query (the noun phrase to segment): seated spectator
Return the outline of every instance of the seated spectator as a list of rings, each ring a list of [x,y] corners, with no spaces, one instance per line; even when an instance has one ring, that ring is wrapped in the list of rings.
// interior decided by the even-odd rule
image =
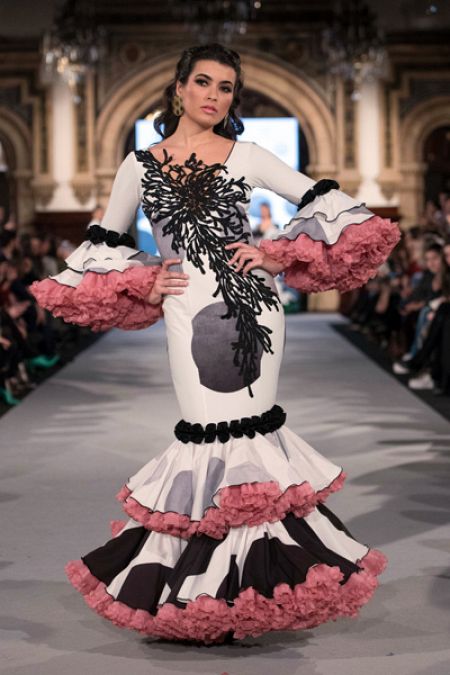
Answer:
[[[446,236],[450,234],[450,195],[446,192],[440,192],[439,195],[439,207],[435,213],[435,219],[442,233]]]
[[[444,245],[444,268],[441,280],[441,295],[430,302],[427,318],[429,326],[422,345],[413,356],[405,361],[394,363],[393,370],[398,374],[416,373],[423,371],[420,375],[412,377],[408,382],[408,386],[413,389],[430,389],[439,394],[448,392],[450,381],[450,240]]]
[[[424,254],[425,268],[421,274],[418,281],[400,302],[398,311],[403,320],[403,330],[405,334],[408,346],[406,360],[414,355],[415,351],[411,352],[411,350],[415,350],[416,327],[420,312],[432,300],[440,296],[441,292],[442,253],[442,248],[439,244],[433,243],[427,247]]]
[[[34,281],[56,274],[66,268],[65,259],[75,250],[75,245],[66,240],[60,241],[44,233],[19,233],[13,218],[0,228],[0,398],[9,405],[18,405],[21,395],[34,388],[41,377],[37,369],[50,369],[63,358],[72,358],[82,345],[87,334],[91,334],[90,329],[66,323],[38,305],[35,298],[29,291],[28,287]],[[93,213],[93,217],[101,217],[102,211],[99,206]]]
[[[0,232],[0,251],[9,261],[15,262],[18,258],[20,252],[17,231],[15,230],[2,229]]]

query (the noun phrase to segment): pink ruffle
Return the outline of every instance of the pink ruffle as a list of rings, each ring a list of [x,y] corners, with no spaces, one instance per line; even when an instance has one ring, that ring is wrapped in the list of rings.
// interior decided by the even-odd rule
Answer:
[[[90,326],[93,331],[104,331],[114,327],[126,330],[136,330],[150,326],[163,316],[162,303],[152,305],[146,301],[160,268],[159,266],[134,266],[122,271],[112,270],[106,273],[97,273],[93,271],[86,271],[77,287],[68,286],[49,278],[31,283],[30,289],[40,305],[49,310],[55,317],[61,317],[64,321],[84,326]]]
[[[401,238],[401,232],[396,222],[375,215],[360,224],[351,224],[345,227],[336,243],[332,245],[328,245],[321,241],[316,241],[303,232],[292,241],[282,237],[275,240],[263,240],[260,245],[261,250],[284,266],[286,284],[303,292],[315,292],[336,289],[343,292],[362,286],[375,275],[379,267],[386,259],[391,251]]]
[[[125,526],[126,525],[126,521],[120,520],[111,520],[110,523],[110,528],[112,536],[112,537],[116,537],[122,530]]]
[[[92,575],[88,568],[81,560],[69,562],[65,568],[67,576],[75,588],[84,596],[86,603],[100,615],[108,619],[118,626],[136,630],[143,634],[167,639],[199,641],[209,644],[222,642],[229,631],[234,631],[234,638],[241,639],[247,636],[256,637],[267,632],[277,630],[294,630],[312,628],[330,620],[334,621],[341,616],[357,617],[361,607],[369,601],[378,585],[377,577],[386,567],[388,558],[380,551],[370,548],[368,553],[355,563],[361,567],[360,571],[352,573],[344,584],[339,583],[344,577],[339,567],[320,563],[310,568],[304,582],[291,587],[287,583],[278,584],[274,589],[273,598],[267,598],[250,587],[241,591],[231,607],[222,599],[215,599],[208,595],[202,595],[191,601],[182,609],[170,603],[162,604],[154,616],[144,610],[134,609],[115,599],[106,591],[106,586]]]
[[[324,502],[330,494],[341,489],[348,474],[342,471],[325,489],[315,492],[309,482],[291,486],[282,492],[277,482],[246,483],[222,488],[218,493],[221,506],[207,508],[201,521],[192,521],[188,515],[171,512],[153,512],[132,497],[132,493],[125,484],[115,497],[123,504],[124,511],[132,518],[148,529],[188,539],[195,534],[204,534],[217,539],[222,539],[230,527],[253,526],[266,522],[274,522],[283,519],[290,511],[297,517],[304,517],[314,509],[318,503]]]

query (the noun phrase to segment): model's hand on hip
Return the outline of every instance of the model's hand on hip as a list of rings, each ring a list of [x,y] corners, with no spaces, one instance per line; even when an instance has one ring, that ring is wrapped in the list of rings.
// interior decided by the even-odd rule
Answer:
[[[284,265],[280,264],[257,247],[251,245],[243,242],[236,242],[225,245],[225,249],[230,250],[235,250],[233,257],[228,262],[229,265],[235,265],[234,269],[238,272],[241,271],[245,275],[251,270],[255,268],[261,268],[273,275],[276,275],[282,271]]]
[[[170,265],[181,263],[181,259],[165,259],[161,265],[161,269],[156,278],[150,293],[146,301],[157,306],[162,300],[163,296],[172,294],[177,295],[185,293],[182,287],[187,286],[189,275],[181,272],[173,272],[168,269]]]

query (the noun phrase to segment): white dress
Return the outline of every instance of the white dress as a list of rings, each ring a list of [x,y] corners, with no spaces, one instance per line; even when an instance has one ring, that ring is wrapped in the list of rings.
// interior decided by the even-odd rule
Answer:
[[[366,206],[340,191],[334,180],[315,181],[285,164],[272,153],[253,142],[235,141],[224,164],[205,165],[194,153],[180,166],[166,154],[161,162],[149,150],[130,152],[119,168],[104,219],[87,227],[86,240],[67,258],[67,269],[30,287],[41,305],[64,319],[102,331],[113,326],[127,330],[143,328],[164,317],[171,374],[181,414],[172,444],[127,480],[118,495],[129,520],[115,525],[111,540],[65,567],[70,580],[94,610],[117,624],[155,636],[212,643],[277,630],[308,628],[341,616],[357,616],[360,607],[369,600],[387,561],[383,553],[357,541],[324,503],[330,493],[341,488],[346,474],[286,426],[286,416],[277,399],[277,384],[285,337],[284,313],[272,275],[259,268],[244,276],[226,263],[234,253],[223,246],[236,241],[253,242],[247,213],[253,187],[266,187],[299,206],[296,215],[274,239],[262,241],[261,248],[283,264],[287,283],[302,291],[356,288],[372,277],[400,238],[397,224],[374,215]],[[145,302],[163,259],[180,257],[181,265],[171,267],[189,273],[189,284],[182,295],[166,295],[159,306]],[[161,256],[151,256],[137,249],[127,231],[140,204],[149,220]]]

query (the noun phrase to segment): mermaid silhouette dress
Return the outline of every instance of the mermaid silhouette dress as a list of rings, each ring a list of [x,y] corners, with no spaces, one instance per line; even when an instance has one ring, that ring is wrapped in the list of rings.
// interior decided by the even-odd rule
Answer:
[[[401,237],[397,224],[372,214],[365,205],[342,192],[333,180],[315,181],[295,170],[255,142],[235,142],[224,163],[206,165],[194,153],[180,166],[167,155],[159,161],[149,149],[129,153],[118,170],[103,221],[88,225],[85,241],[67,258],[67,270],[32,285],[31,289],[40,304],[65,320],[100,331],[113,327],[129,330],[145,328],[164,317],[171,374],[181,414],[172,443],[127,480],[117,495],[129,519],[113,522],[110,540],[65,567],[69,579],[96,612],[118,625],[163,638],[219,643],[231,634],[238,639],[271,631],[307,629],[342,616],[355,617],[372,596],[388,560],[382,552],[358,541],[325,503],[330,494],[342,488],[346,475],[341,467],[329,461],[286,425],[286,414],[277,401],[277,384],[285,337],[284,315],[272,275],[259,268],[245,276],[227,263],[234,253],[224,246],[235,241],[253,242],[247,215],[252,189],[266,187],[299,206],[295,215],[275,239],[262,241],[261,247],[283,264],[286,283],[304,292],[336,288],[343,291],[360,286],[373,276]],[[163,259],[180,257],[179,269],[191,275],[182,295],[166,295],[158,306],[145,302]],[[151,256],[137,249],[128,229],[140,204],[149,220],[161,256]]]

